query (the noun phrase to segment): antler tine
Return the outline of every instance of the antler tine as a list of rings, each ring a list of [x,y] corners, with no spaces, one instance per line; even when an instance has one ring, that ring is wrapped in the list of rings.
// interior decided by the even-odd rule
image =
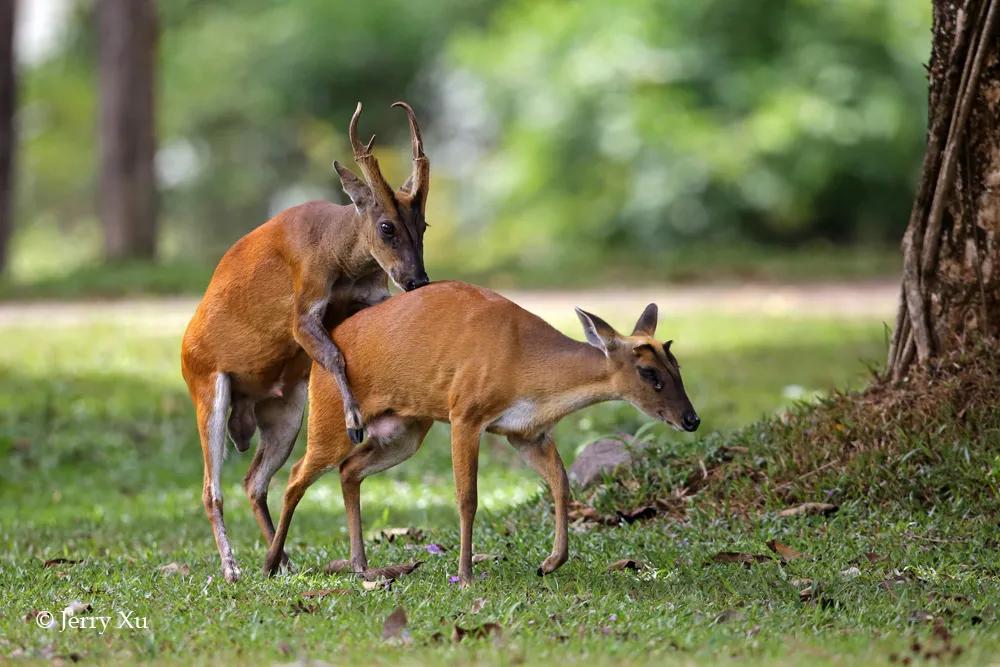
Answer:
[[[413,156],[413,160],[422,159],[426,159],[423,150],[422,138],[419,126],[414,111],[410,105],[403,101],[397,101],[390,106],[394,107],[398,107],[403,109],[407,113],[410,130]]]
[[[360,168],[368,185],[385,210],[392,210],[395,206],[395,200],[392,192],[381,173],[377,160],[372,153],[375,138],[374,134],[365,146],[358,140],[357,133],[359,120],[362,110],[362,105],[359,101],[351,119],[348,130],[349,138],[354,155],[354,159]]]
[[[375,140],[374,133],[366,146],[362,146],[357,137],[357,130],[360,117],[362,110],[362,103],[359,101],[349,124],[349,137],[355,157],[357,157],[370,154]]]
[[[410,105],[402,101],[397,101],[390,106],[402,108],[407,114],[410,129],[413,158],[413,165],[411,175],[408,181],[410,194],[422,213],[425,207],[429,186],[429,162],[424,154],[422,137],[415,113]]]

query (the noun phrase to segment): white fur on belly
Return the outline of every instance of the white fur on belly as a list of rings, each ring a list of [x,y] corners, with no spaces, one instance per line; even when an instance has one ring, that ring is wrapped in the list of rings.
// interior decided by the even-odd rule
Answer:
[[[537,417],[537,406],[531,401],[521,399],[516,401],[499,416],[489,427],[502,431],[519,432],[530,430],[535,425]]]

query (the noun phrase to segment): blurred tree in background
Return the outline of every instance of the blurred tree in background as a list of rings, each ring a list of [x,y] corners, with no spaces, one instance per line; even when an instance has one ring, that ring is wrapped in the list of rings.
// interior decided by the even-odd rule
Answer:
[[[16,126],[14,122],[16,104],[17,82],[17,73],[14,64],[14,47],[16,15],[16,3],[10,1],[0,3],[0,274],[4,272],[13,224],[13,207],[12,196],[13,186],[14,150],[16,142]]]
[[[158,173],[162,256],[213,260],[240,235],[284,207],[315,197],[341,199],[329,162],[350,159],[345,126],[358,99],[366,103],[362,131],[379,133],[383,168],[397,183],[407,174],[406,125],[388,104],[399,98],[411,100],[421,118],[434,171],[426,250],[432,266],[462,267],[483,273],[544,268],[555,273],[618,263],[652,264],[691,243],[797,245],[818,239],[841,244],[896,243],[903,228],[924,143],[926,82],[920,63],[928,57],[930,3],[901,0],[763,0],[759,2],[660,0],[534,0],[413,2],[382,0],[354,3],[325,0],[159,0]],[[93,2],[78,2],[67,21],[59,48],[25,70],[20,122],[23,132],[18,227],[25,249],[37,242],[59,242],[84,257],[88,230],[96,229],[96,37]]]
[[[111,260],[155,257],[157,238],[156,179],[154,169],[156,150],[155,125],[155,77],[157,54],[158,23],[154,0],[99,0],[97,6],[100,94],[100,184],[99,205],[104,235],[104,256]]]

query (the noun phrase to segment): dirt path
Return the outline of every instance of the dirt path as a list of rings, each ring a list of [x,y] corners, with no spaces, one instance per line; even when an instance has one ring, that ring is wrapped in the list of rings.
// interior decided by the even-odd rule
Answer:
[[[559,317],[577,305],[597,313],[638,313],[648,302],[657,302],[661,311],[679,315],[708,311],[739,314],[826,316],[842,318],[881,318],[889,321],[894,315],[898,297],[898,283],[893,280],[856,283],[832,283],[775,285],[763,284],[695,285],[587,290],[503,290],[504,294],[527,309],[546,317]],[[195,309],[198,299],[187,297],[171,298],[109,301],[0,303],[0,327],[33,326],[69,326],[102,322],[119,326],[160,328],[165,331],[181,331]]]

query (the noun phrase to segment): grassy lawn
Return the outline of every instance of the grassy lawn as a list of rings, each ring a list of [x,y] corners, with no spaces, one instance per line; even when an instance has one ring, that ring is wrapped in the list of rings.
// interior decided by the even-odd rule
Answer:
[[[224,473],[227,524],[245,578],[233,586],[222,581],[207,520],[200,506],[201,461],[191,408],[177,367],[179,330],[148,326],[83,325],[0,328],[0,503],[7,510],[0,515],[0,655],[130,663],[140,659],[167,663],[288,662],[304,658],[336,663],[471,663],[686,664],[697,661],[749,664],[851,664],[917,657],[943,648],[945,626],[961,661],[982,662],[1000,648],[996,617],[1000,596],[1000,569],[996,564],[996,517],[951,501],[930,512],[905,503],[875,507],[860,500],[844,502],[833,517],[780,518],[770,508],[739,514],[693,496],[684,520],[662,518],[620,527],[581,526],[571,536],[571,560],[553,576],[540,579],[533,573],[551,545],[551,519],[537,479],[500,441],[486,441],[480,471],[480,507],[475,534],[477,551],[502,555],[504,560],[477,565],[483,579],[467,590],[448,583],[456,567],[457,515],[454,507],[446,429],[436,425],[423,450],[405,464],[364,483],[364,524],[370,536],[390,527],[420,527],[423,537],[367,543],[373,566],[424,559],[424,566],[385,589],[367,591],[352,576],[323,574],[324,563],[347,555],[346,528],[335,474],[314,485],[300,506],[288,545],[298,573],[268,580],[259,575],[265,549],[239,485],[250,459],[231,451]],[[719,446],[724,434],[831,387],[864,384],[867,364],[884,358],[883,328],[878,321],[711,315],[665,317],[693,401],[705,421],[698,438],[652,428],[660,448],[696,455]],[[634,431],[646,421],[631,407],[607,404],[572,415],[556,434],[567,463],[584,443],[606,433]],[[147,629],[39,629],[31,613],[61,610],[75,600],[92,605],[91,615],[146,617]],[[749,566],[711,562],[720,550],[766,554],[773,538],[811,556],[782,564],[775,557]],[[411,644],[381,641],[383,621],[398,605],[407,609]],[[468,628],[488,622],[502,625],[502,638],[452,641],[453,624]],[[643,570],[607,572],[608,565],[626,557],[648,564]],[[542,315],[577,336],[577,327],[569,311]],[[278,511],[287,470],[272,486],[271,512]],[[189,574],[165,574],[159,568],[173,561],[189,568]],[[302,596],[318,589],[341,589],[317,599]],[[623,326],[627,314],[600,313]],[[427,552],[429,542],[444,546],[442,556]],[[83,560],[43,567],[44,560]]]

